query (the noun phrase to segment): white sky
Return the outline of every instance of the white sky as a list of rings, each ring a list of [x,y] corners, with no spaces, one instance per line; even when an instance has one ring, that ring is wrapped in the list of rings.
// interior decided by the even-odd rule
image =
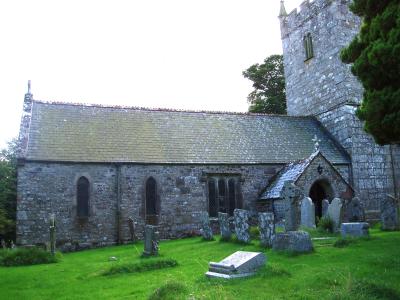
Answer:
[[[28,79],[32,80],[32,93],[36,100],[93,103],[103,104],[203,110],[246,111],[248,106],[246,98],[252,89],[251,82],[242,76],[242,71],[270,55],[282,52],[278,17],[279,0],[68,0],[0,0],[0,148],[5,146],[6,141],[18,135],[22,105]],[[285,5],[288,12],[300,4],[303,0],[286,0]]]

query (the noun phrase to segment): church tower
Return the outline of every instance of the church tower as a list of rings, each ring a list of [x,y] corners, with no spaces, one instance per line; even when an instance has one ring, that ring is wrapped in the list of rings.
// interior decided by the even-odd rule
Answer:
[[[347,46],[360,29],[361,20],[349,11],[350,0],[315,0],[311,2],[307,0],[300,5],[300,11],[294,10],[287,14],[282,0],[279,16],[283,49],[288,115],[300,115],[315,116],[346,150],[350,154],[352,162],[352,176],[351,180],[357,196],[364,202],[366,209],[372,218],[378,213],[381,200],[388,194],[398,195],[400,184],[400,146],[386,146],[382,147],[375,144],[372,137],[364,132],[362,122],[356,117],[355,112],[362,99],[363,93],[362,84],[351,74],[350,67],[340,61],[340,52],[343,47]]]

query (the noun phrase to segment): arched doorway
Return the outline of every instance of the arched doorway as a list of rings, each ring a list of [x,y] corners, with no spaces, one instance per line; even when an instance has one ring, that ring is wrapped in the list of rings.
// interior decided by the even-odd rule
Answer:
[[[330,184],[327,180],[319,180],[315,182],[314,183],[310,189],[309,196],[312,200],[315,206],[315,216],[319,218],[323,217],[322,216],[322,201],[325,199],[331,200],[333,197],[333,192],[332,188]]]

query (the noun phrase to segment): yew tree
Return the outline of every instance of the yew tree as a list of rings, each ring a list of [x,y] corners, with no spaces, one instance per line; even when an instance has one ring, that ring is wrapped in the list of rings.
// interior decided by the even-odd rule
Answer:
[[[372,135],[377,143],[382,145],[387,144],[400,143],[400,0],[354,0],[350,7],[351,11],[362,18],[363,22],[360,31],[348,46],[342,50],[341,57],[343,62],[352,64],[352,73],[359,78],[364,88],[364,93],[361,105],[357,111],[357,116],[365,122],[365,130]]]

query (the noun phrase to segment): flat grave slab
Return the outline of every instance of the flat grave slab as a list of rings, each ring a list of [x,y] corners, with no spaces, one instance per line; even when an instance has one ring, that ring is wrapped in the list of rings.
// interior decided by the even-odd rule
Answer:
[[[258,252],[238,251],[219,262],[209,262],[209,271],[204,274],[210,278],[220,278],[231,279],[236,278],[247,277],[255,274],[256,271],[266,263],[266,257],[264,253]]]

